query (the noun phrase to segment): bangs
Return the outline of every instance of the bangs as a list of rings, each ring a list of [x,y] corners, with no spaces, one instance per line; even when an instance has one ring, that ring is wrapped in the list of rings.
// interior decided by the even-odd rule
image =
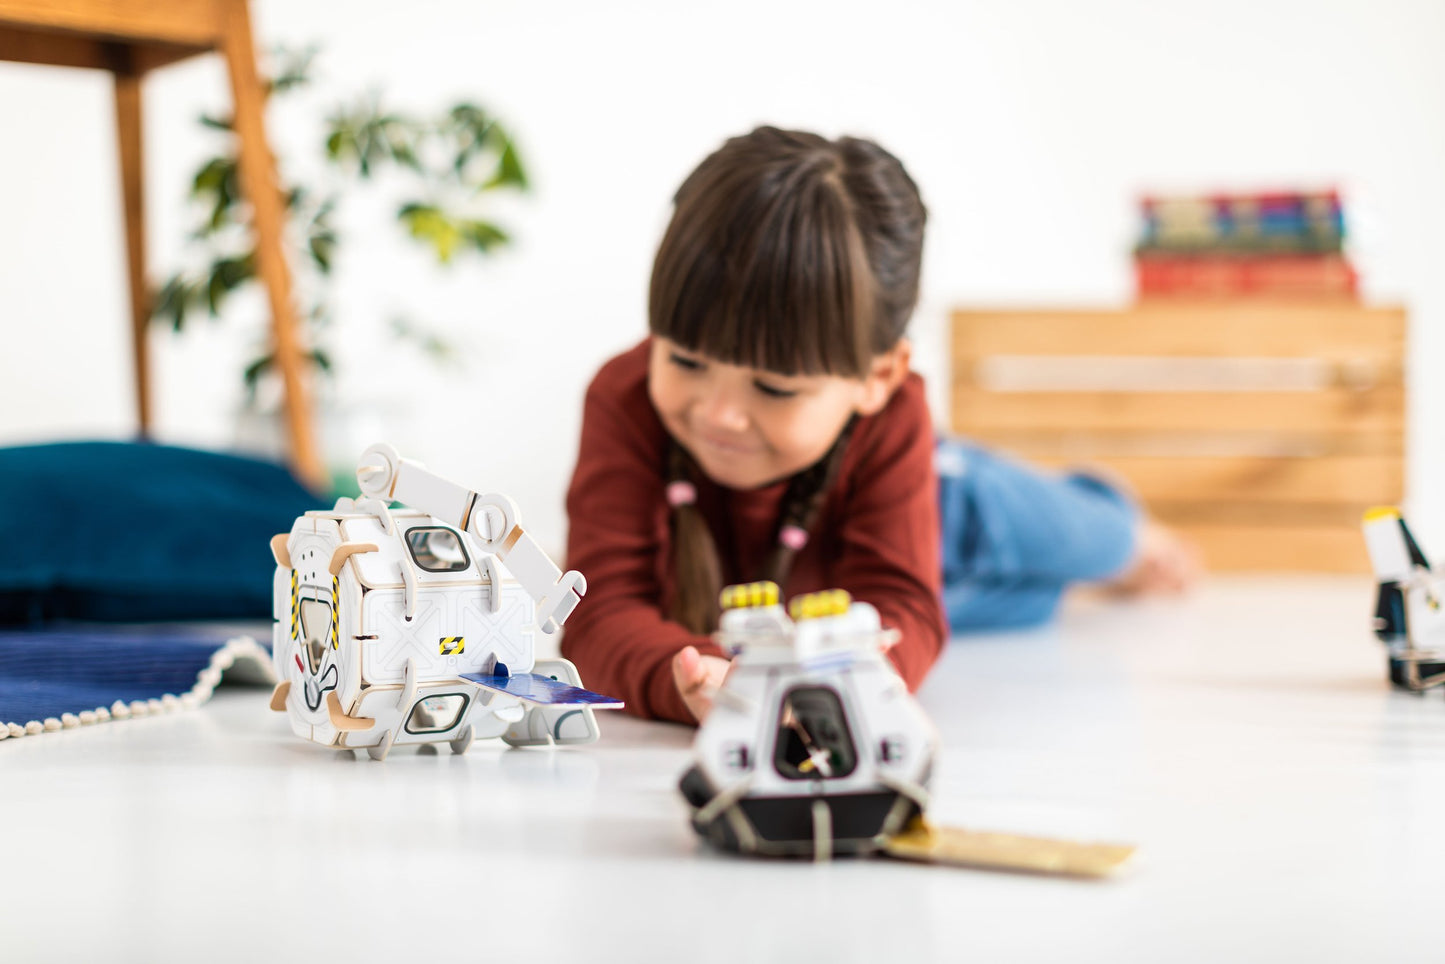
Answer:
[[[790,375],[834,375],[859,378],[868,371],[874,347],[871,343],[877,309],[873,278],[862,237],[836,173],[804,169],[769,171],[770,176],[743,183],[724,178],[697,185],[691,180],[679,191],[676,210],[656,256],[649,298],[649,325],[653,334],[673,341],[688,350],[728,363]]]

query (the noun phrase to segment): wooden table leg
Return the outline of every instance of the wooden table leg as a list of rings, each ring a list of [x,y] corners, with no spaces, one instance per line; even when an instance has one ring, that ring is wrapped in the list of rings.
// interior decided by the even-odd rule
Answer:
[[[149,388],[149,369],[148,336],[151,305],[145,274],[145,229],[142,140],[141,74],[129,72],[114,73],[116,114],[128,273],[132,344],[139,433],[143,438],[150,435],[152,414]]]
[[[313,434],[308,388],[288,270],[282,246],[285,213],[275,175],[274,161],[266,144],[263,116],[264,94],[256,68],[248,10],[243,0],[232,0],[224,29],[222,47],[227,61],[235,108],[234,128],[240,142],[239,175],[242,188],[253,208],[257,247],[257,272],[268,292],[272,314],[276,366],[283,380],[285,413],[292,446],[292,467],[302,481],[319,491],[328,491],[331,485]]]

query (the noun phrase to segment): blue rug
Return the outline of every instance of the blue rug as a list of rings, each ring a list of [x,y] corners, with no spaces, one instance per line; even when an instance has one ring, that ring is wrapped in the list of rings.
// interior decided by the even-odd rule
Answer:
[[[175,625],[148,626],[103,624],[72,624],[31,629],[0,631],[0,740],[195,706],[209,698],[224,673],[251,681],[266,681],[271,675],[269,650],[255,640],[269,638],[269,633],[237,631],[235,626]]]

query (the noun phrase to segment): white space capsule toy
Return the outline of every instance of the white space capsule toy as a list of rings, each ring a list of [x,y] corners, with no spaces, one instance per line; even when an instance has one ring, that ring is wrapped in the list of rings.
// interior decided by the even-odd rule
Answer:
[[[728,587],[722,595],[723,611],[717,641],[733,655],[732,665],[695,740],[695,764],[682,777],[680,788],[691,808],[694,830],[720,848],[764,855],[829,857],[836,853],[862,854],[876,850],[923,812],[938,736],[884,653],[897,634],[882,629],[877,609],[837,589],[793,598],[789,616],[779,604],[778,586],[766,582]]]
[[[448,743],[454,752],[464,753],[475,738],[497,737],[514,746],[590,743],[599,736],[593,709],[621,707],[621,702],[583,689],[576,669],[568,660],[534,660],[534,632],[554,633],[586,593],[586,581],[578,571],[562,572],[520,524],[516,505],[505,495],[478,495],[400,457],[392,447],[378,444],[364,452],[357,472],[362,498],[340,498],[333,509],[308,512],[271,541],[275,560],[273,658],[278,680],[270,706],[287,714],[294,732],[302,738],[337,749],[363,749],[380,761],[395,745]]]

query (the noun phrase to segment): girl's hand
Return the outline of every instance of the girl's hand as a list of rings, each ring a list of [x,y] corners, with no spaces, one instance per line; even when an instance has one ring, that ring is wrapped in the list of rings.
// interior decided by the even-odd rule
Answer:
[[[719,657],[701,654],[694,646],[688,646],[676,654],[672,663],[675,682],[688,709],[699,723],[703,721],[712,707],[713,694],[722,683],[729,669],[729,661]]]

